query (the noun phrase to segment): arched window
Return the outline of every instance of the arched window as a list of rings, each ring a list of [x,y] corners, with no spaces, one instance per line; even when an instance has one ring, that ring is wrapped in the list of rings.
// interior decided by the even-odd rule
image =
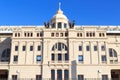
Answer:
[[[11,50],[8,48],[6,49],[4,49],[2,53],[1,60],[4,61],[9,61],[10,55]]]
[[[112,57],[117,57],[117,53],[114,49],[110,48],[109,49],[109,56]]]
[[[68,61],[69,60],[68,47],[63,43],[58,42],[58,44],[57,42],[54,46],[53,44],[51,56],[51,61],[59,61],[59,62],[64,61]],[[58,60],[56,60],[56,59],[57,59]]]
[[[59,42],[57,43],[52,47],[52,51],[56,50],[60,51],[63,50],[67,51],[68,50],[66,45],[62,43]]]
[[[111,57],[110,62],[110,63],[114,64],[112,63],[117,63],[118,62],[117,53],[114,49],[110,48],[109,49],[109,56]]]

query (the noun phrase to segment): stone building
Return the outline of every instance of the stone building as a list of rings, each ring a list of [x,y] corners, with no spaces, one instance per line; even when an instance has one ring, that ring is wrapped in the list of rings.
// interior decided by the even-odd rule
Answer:
[[[70,22],[67,17],[63,14],[63,11],[59,8],[56,14],[54,15],[49,23],[44,23],[44,25],[42,26],[1,26],[0,29],[0,79],[11,79],[15,80],[20,79],[32,79],[39,80],[43,79],[48,80],[70,80],[75,79],[82,80],[86,78],[86,80],[92,78],[96,78],[94,79],[100,78],[103,80],[107,80],[109,77],[110,79],[119,78],[120,80],[120,26],[83,26],[75,25],[74,22]]]

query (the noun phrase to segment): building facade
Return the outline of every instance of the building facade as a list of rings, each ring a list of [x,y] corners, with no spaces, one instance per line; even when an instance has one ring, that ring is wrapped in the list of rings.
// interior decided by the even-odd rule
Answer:
[[[1,26],[0,29],[0,79],[4,78],[9,80],[10,79],[16,80],[19,79],[28,79],[33,80],[31,79],[40,80],[44,79],[49,80],[82,80],[86,78],[86,80],[89,79],[96,79],[101,78],[102,80],[113,79],[117,78],[117,80],[120,79],[120,26],[82,26],[74,25],[74,20],[73,22],[69,22],[68,18],[64,15],[62,10],[60,8],[55,15],[53,17],[49,23],[44,23],[44,25],[42,26]]]

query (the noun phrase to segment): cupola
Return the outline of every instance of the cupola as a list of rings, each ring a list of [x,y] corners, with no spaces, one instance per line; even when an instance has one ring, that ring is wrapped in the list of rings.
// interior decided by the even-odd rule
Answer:
[[[51,22],[52,26],[51,24],[51,28],[62,29],[69,27],[68,26],[68,18],[64,15],[62,10],[61,9],[61,3],[59,3],[59,8],[55,15],[52,17]]]
[[[45,23],[44,24],[46,28],[56,29],[60,29],[73,28],[74,27],[74,23],[70,23],[67,17],[65,16],[67,15],[64,15],[62,10],[61,9],[61,3],[59,3],[59,8],[55,15],[54,15],[50,21],[51,22]]]

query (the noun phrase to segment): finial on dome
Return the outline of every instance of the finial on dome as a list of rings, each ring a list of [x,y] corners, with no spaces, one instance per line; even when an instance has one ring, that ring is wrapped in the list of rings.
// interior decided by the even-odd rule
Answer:
[[[61,2],[59,2],[59,10],[61,10]]]

